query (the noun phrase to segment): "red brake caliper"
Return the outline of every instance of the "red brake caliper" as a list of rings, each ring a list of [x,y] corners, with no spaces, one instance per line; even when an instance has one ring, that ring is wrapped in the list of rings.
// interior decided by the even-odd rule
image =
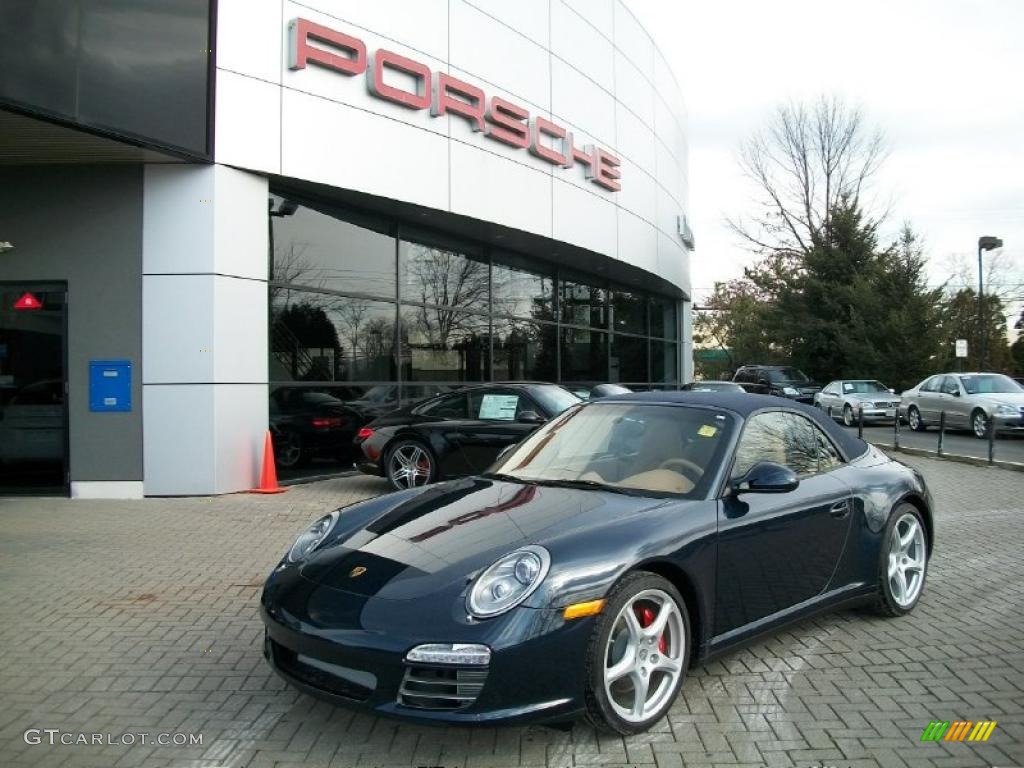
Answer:
[[[635,606],[635,611],[641,626],[645,628],[651,625],[655,618],[655,614],[652,608],[646,606],[642,607]],[[664,631],[658,641],[658,645],[659,651],[663,654],[667,653],[667,638]]]

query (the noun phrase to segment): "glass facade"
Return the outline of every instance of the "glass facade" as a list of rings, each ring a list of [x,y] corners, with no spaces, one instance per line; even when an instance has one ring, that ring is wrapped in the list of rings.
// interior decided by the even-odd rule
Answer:
[[[369,417],[471,382],[513,380],[555,381],[581,387],[614,380],[637,389],[675,388],[679,380],[678,300],[616,285],[600,277],[562,270],[531,256],[486,247],[317,202],[273,196],[270,205],[270,392],[284,388],[323,393]]]

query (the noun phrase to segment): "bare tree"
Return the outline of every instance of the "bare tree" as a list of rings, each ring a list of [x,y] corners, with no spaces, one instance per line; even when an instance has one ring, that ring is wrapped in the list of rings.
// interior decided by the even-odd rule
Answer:
[[[450,336],[477,329],[480,321],[472,312],[485,309],[488,301],[489,279],[488,265],[442,249],[419,246],[410,255],[408,268],[419,289],[419,295],[411,298],[434,306],[419,308],[416,313],[418,329],[432,346],[447,347]]]
[[[780,106],[765,129],[757,133],[741,147],[739,161],[743,171],[758,187],[756,210],[749,218],[727,219],[727,225],[758,253],[772,252],[792,255],[804,253],[829,241],[831,215],[840,203],[859,207],[865,186],[878,169],[885,154],[883,138],[879,132],[869,130],[859,109],[848,107],[840,98],[823,96],[811,105],[795,104]]]

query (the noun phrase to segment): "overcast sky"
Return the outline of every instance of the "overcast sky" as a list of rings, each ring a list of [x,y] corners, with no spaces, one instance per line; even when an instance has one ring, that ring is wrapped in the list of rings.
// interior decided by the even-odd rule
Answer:
[[[691,219],[698,247],[691,260],[694,295],[700,301],[717,280],[738,276],[752,258],[726,229],[722,218],[748,213],[754,190],[737,170],[736,151],[741,141],[764,123],[775,105],[790,100],[810,100],[821,94],[836,94],[862,108],[869,123],[884,131],[890,154],[872,190],[881,207],[892,206],[883,234],[891,238],[905,218],[923,235],[933,283],[951,278],[951,257],[959,253],[968,265],[975,264],[979,235],[1001,236],[1006,244],[999,259],[1007,265],[1003,279],[1014,296],[1024,300],[1024,0],[778,0],[625,0],[673,66],[689,110]],[[968,276],[976,285],[976,265]]]

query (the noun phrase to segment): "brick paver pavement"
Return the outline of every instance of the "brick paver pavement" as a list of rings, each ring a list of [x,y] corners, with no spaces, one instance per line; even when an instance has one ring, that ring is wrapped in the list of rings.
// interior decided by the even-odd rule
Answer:
[[[283,496],[100,502],[42,499],[0,500],[0,766],[459,766],[718,766],[957,767],[1024,765],[1024,474],[912,458],[925,473],[937,499],[938,546],[925,596],[912,617],[888,621],[850,610],[806,621],[691,673],[668,718],[648,734],[627,739],[599,735],[581,724],[568,733],[540,727],[491,729],[433,728],[396,723],[334,708],[293,691],[270,672],[261,655],[262,629],[255,610],[261,581],[303,524],[334,506],[383,491],[382,482],[368,478],[339,479],[294,488]],[[25,744],[26,728],[109,734],[202,733],[202,746],[122,745],[61,745]],[[987,744],[920,743],[920,734],[931,719],[999,721]]]

